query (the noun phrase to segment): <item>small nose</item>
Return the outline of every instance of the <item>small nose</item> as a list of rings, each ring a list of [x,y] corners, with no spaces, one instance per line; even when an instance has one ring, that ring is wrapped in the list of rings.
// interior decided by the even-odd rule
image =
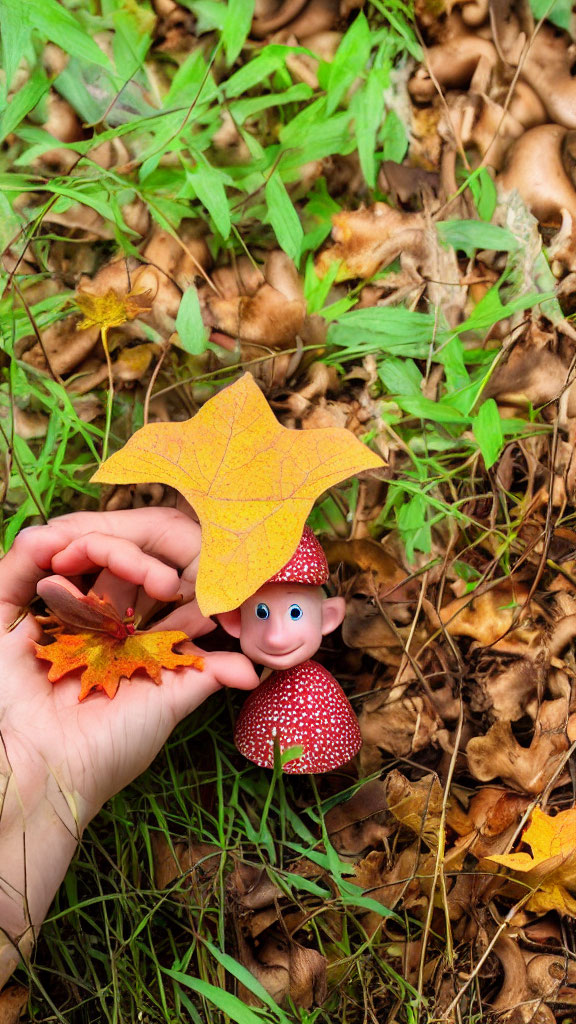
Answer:
[[[288,632],[283,621],[283,616],[278,614],[276,615],[272,614],[267,623],[267,627],[265,633],[265,640],[266,646],[270,653],[281,652],[290,647]]]

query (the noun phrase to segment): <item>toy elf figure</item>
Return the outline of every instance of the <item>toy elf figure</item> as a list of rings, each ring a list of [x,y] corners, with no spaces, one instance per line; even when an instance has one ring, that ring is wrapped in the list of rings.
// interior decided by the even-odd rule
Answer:
[[[218,615],[218,619],[227,632],[238,639],[243,652],[256,663],[271,668],[272,672],[249,697],[241,711],[235,728],[235,742],[241,753],[260,766],[271,768],[274,763],[274,745],[277,740],[281,752],[296,745],[303,748],[302,755],[285,764],[284,771],[291,773],[318,773],[332,770],[348,762],[361,747],[361,736],[356,717],[340,685],[324,667],[310,659],[320,645],[322,637],[337,628],[345,616],[345,600],[340,597],[327,598],[322,589],[329,576],[328,565],[323,551],[311,529],[306,526],[298,547],[291,559],[239,608]]]

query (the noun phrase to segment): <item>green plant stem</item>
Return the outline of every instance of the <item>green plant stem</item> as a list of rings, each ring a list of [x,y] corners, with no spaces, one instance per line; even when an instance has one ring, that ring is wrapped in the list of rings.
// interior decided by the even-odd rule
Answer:
[[[108,373],[108,385],[105,426],[102,449],[102,461],[105,461],[108,455],[108,449],[113,407],[114,393],[113,371],[108,344],[108,327],[102,326],[101,331],[102,344],[104,348]]]

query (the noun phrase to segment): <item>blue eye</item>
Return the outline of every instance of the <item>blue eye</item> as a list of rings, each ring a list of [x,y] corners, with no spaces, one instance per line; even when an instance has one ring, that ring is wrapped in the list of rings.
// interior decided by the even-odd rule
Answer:
[[[262,602],[257,605],[256,610],[256,616],[260,619],[264,620],[268,619],[270,613],[269,608],[265,603]]]
[[[302,618],[303,614],[302,608],[297,604],[292,604],[289,609],[289,615],[292,621],[296,621]]]

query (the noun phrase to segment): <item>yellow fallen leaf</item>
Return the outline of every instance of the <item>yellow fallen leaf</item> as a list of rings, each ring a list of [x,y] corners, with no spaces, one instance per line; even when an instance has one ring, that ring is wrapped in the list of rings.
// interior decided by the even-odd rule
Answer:
[[[101,329],[104,343],[106,345],[107,331],[112,327],[119,326],[140,316],[150,311],[151,307],[150,303],[151,291],[137,293],[131,292],[121,295],[111,288],[103,295],[96,295],[80,289],[76,292],[76,302],[85,318],[77,325],[81,331],[96,326]]]
[[[163,483],[179,490],[196,511],[202,528],[202,543],[197,582],[196,598],[204,616],[237,608],[287,562],[297,547],[306,519],[316,498],[331,486],[362,470],[381,467],[384,462],[345,428],[294,430],[281,427],[251,375],[246,374],[207,402],[193,418],[185,422],[152,423],[138,431],[119,452],[107,459],[92,478],[104,483]]]
[[[525,905],[527,910],[543,914],[551,910],[576,917],[576,885],[576,808],[560,812],[552,817],[535,808],[528,828],[523,836],[523,842],[531,847],[532,853],[523,852],[490,856],[485,859],[509,868],[527,887],[536,889]]]

